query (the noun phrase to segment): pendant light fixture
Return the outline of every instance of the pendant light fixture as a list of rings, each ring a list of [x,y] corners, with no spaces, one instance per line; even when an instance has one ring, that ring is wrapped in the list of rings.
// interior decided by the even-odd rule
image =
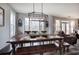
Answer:
[[[41,9],[40,7],[41,11],[41,12],[38,11],[37,13],[35,10],[35,3],[33,3],[33,8],[32,12],[28,13],[29,20],[30,21],[30,20],[37,20],[38,18],[39,24],[39,31],[41,30],[40,26],[40,22],[43,21],[45,21],[45,18],[49,15],[44,14],[43,11],[43,3],[40,3]],[[30,26],[31,24],[30,23],[30,22],[28,23],[30,24],[29,26],[29,30],[30,30]],[[36,4],[36,6],[37,6],[37,5]],[[40,34],[41,33],[39,33],[39,34]]]
[[[28,12],[28,17],[31,18],[39,18],[40,20],[45,17],[47,17],[47,15],[43,13],[43,3],[41,3],[41,12],[37,11],[39,12],[35,12],[35,3],[33,3],[33,11],[29,13]]]

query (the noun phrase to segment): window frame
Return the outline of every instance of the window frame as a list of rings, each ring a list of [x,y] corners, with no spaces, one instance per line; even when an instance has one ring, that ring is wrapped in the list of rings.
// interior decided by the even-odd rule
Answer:
[[[10,38],[13,38],[11,37],[15,36],[16,32],[16,16],[14,11],[10,11]],[[13,28],[12,30],[11,28],[12,26]],[[12,34],[12,32],[13,32],[13,33]]]
[[[36,21],[34,22],[39,22],[39,30],[34,30],[40,32],[43,30],[40,31],[41,26],[40,25],[41,22],[47,22],[43,19],[44,20],[37,19],[39,20],[30,20],[29,17],[25,17],[25,19],[29,19],[29,27],[28,25],[29,30],[26,30],[24,27],[24,32],[25,31],[34,31],[30,29],[31,25],[30,27],[30,22],[34,21],[32,22]],[[42,31],[46,31],[45,27],[46,28],[45,24],[44,23],[44,30]],[[24,26],[25,28],[26,27],[25,23],[26,23],[24,19]]]

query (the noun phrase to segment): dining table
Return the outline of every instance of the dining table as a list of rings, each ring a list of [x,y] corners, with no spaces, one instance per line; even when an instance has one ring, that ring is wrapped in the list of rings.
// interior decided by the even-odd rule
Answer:
[[[24,43],[27,43],[25,44],[30,43],[31,46],[33,46],[33,43],[38,42],[42,43],[40,42],[44,43],[45,41],[49,41],[50,42],[58,40],[59,42],[59,53],[61,56],[62,52],[63,47],[62,49],[63,41],[64,38],[60,36],[50,36],[46,38],[42,37],[32,38],[27,38],[27,36],[23,36],[25,37],[22,37],[18,40],[14,38],[10,39],[12,40],[7,41],[7,43],[10,43],[12,47],[12,51],[14,56],[16,52],[16,45],[19,44],[21,45],[22,48]]]

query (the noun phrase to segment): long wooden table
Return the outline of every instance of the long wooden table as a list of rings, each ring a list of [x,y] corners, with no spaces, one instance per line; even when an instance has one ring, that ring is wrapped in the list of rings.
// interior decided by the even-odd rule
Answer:
[[[29,44],[33,45],[33,43],[38,42],[43,42],[44,44],[45,41],[49,41],[49,42],[57,40],[59,41],[59,51],[61,55],[62,53],[62,47],[63,41],[63,37],[55,36],[50,37],[52,38],[48,37],[50,38],[42,38],[36,39],[38,38],[34,39],[30,39],[22,38],[22,41],[21,39],[19,40],[15,40],[13,39],[9,41],[6,42],[9,43],[12,45],[13,53],[14,54],[15,54],[15,50],[17,49],[15,49],[17,44],[21,44],[21,48],[22,47],[24,43],[31,43]]]

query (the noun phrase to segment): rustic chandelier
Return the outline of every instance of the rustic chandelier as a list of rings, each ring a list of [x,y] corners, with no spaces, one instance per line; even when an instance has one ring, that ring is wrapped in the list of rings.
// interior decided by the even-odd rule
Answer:
[[[35,3],[33,3],[33,12],[29,13],[28,12],[28,17],[34,19],[44,20],[47,16],[47,15],[43,13],[43,3],[41,3],[41,12],[35,12]]]

